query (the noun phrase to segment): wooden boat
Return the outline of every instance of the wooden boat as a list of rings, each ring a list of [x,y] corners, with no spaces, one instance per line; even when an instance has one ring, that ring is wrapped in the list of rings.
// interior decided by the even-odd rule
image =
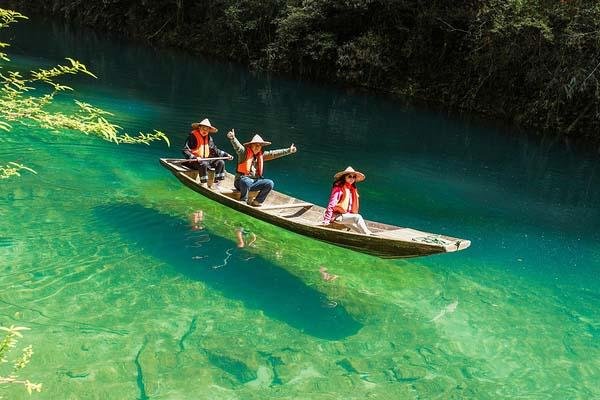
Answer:
[[[228,189],[215,190],[201,186],[197,177],[197,171],[189,168],[182,160],[161,158],[160,163],[188,187],[208,198],[238,211],[305,236],[363,253],[385,258],[407,258],[461,250],[470,246],[470,241],[371,221],[365,221],[373,235],[366,235],[350,230],[346,226],[338,224],[322,225],[321,223],[325,208],[273,190],[261,207],[253,207],[239,201],[239,192],[234,189],[234,175],[227,173],[220,187]],[[250,193],[250,199],[254,193]]]

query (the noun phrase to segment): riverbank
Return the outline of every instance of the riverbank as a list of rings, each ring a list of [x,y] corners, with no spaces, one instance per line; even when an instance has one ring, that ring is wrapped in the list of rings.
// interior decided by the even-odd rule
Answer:
[[[600,6],[583,6],[581,1],[558,2],[550,6],[524,6],[519,2],[489,0],[444,6],[413,1],[403,2],[359,1],[338,3],[322,0],[301,3],[268,1],[258,2],[227,1],[209,6],[161,0],[142,5],[132,1],[92,2],[83,3],[73,0],[55,0],[42,3],[11,1],[10,5],[23,12],[60,16],[71,22],[122,35],[154,45],[180,48],[192,53],[241,62],[253,68],[386,93],[428,103],[454,112],[473,113],[508,122],[520,127],[570,138],[600,139],[600,74],[595,56],[600,50]]]

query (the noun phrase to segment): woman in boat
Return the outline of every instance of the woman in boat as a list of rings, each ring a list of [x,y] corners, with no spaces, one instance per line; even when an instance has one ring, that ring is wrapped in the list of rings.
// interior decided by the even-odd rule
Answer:
[[[355,183],[365,180],[365,175],[349,166],[343,171],[338,172],[334,176],[334,181],[329,201],[323,219],[323,224],[327,225],[333,222],[351,227],[357,231],[364,234],[371,235],[372,233],[366,225],[362,216],[358,213],[359,209],[359,194]]]
[[[191,167],[199,171],[200,182],[203,187],[207,187],[208,177],[208,168],[214,169],[214,177],[215,189],[219,189],[219,185],[225,176],[225,164],[223,159],[204,161],[201,159],[208,158],[214,158],[227,157],[230,161],[234,157],[224,151],[217,148],[211,135],[215,133],[219,130],[212,126],[209,120],[206,118],[200,122],[191,124],[192,130],[189,135],[182,150],[186,158],[193,160],[190,164]]]
[[[255,134],[251,140],[242,145],[235,136],[235,131],[232,129],[227,135],[232,145],[238,156],[238,162],[237,171],[234,182],[234,186],[240,191],[240,201],[244,202],[254,207],[260,207],[269,193],[273,189],[274,181],[263,177],[264,171],[263,167],[264,161],[270,160],[289,155],[295,153],[297,150],[293,142],[289,148],[266,151],[263,152],[263,147],[270,145],[272,143],[262,139],[261,135]],[[249,191],[259,191],[254,200],[248,197]]]

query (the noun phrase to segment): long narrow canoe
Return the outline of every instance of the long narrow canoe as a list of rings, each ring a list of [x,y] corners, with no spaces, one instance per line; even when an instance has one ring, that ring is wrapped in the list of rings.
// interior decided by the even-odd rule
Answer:
[[[321,222],[325,209],[319,206],[276,191],[271,192],[261,207],[253,207],[239,201],[239,192],[234,189],[234,175],[227,173],[221,187],[227,189],[219,191],[204,187],[199,184],[197,171],[189,168],[182,160],[161,158],[160,163],[188,187],[206,197],[245,214],[308,237],[363,253],[385,258],[407,258],[461,250],[470,246],[470,241],[377,222],[365,221],[373,235],[366,235],[353,231],[342,225],[334,224],[323,226]]]

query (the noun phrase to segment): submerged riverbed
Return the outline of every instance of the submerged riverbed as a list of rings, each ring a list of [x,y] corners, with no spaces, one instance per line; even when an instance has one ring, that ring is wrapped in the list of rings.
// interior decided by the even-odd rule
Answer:
[[[34,344],[34,358],[23,374],[32,381],[44,383],[44,391],[31,398],[140,399],[255,399],[278,398],[327,399],[437,399],[464,398],[592,399],[600,397],[600,289],[597,282],[600,275],[600,183],[598,155],[564,147],[554,140],[514,135],[502,128],[449,119],[434,113],[405,107],[390,100],[280,78],[251,74],[241,67],[167,51],[155,50],[34,19],[15,28],[11,58],[21,66],[49,66],[71,56],[84,62],[100,79],[76,78],[77,97],[113,111],[115,121],[133,133],[158,129],[168,133],[173,145],[132,146],[111,144],[70,132],[57,133],[21,127],[0,136],[0,160],[22,162],[39,172],[0,182],[0,324],[31,327],[21,344]],[[178,157],[190,123],[208,117],[220,130],[214,141],[229,152],[224,132],[233,127],[241,139],[257,131],[276,148],[297,144],[298,154],[268,163],[267,174],[276,181],[276,189],[319,204],[326,203],[333,174],[349,165],[365,173],[368,179],[360,184],[362,213],[366,218],[472,240],[472,247],[461,252],[407,260],[383,260],[327,245],[274,227],[214,203],[187,189],[158,164],[158,157]],[[257,241],[243,248],[237,247],[236,230],[242,228]],[[6,398],[28,398],[22,388],[9,388]],[[340,277],[332,282],[321,279],[321,266]],[[201,224],[190,222],[194,212],[203,210]]]

